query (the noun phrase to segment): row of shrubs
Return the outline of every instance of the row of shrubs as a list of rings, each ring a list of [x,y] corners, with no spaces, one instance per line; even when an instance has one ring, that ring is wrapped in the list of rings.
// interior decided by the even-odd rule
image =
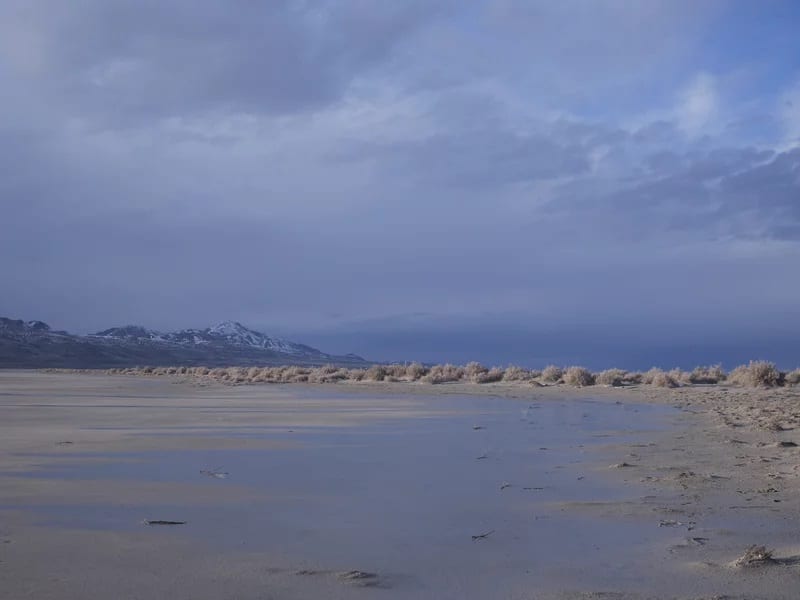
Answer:
[[[180,375],[200,377],[231,383],[327,383],[345,381],[359,381],[422,382],[432,384],[455,382],[468,382],[480,384],[499,382],[525,382],[545,384],[564,384],[577,387],[597,385],[613,386],[648,385],[670,388],[695,384],[717,384],[724,383],[752,387],[771,387],[800,384],[800,369],[789,372],[780,372],[772,362],[752,361],[726,373],[720,365],[699,367],[691,371],[676,369],[667,371],[655,368],[645,372],[633,372],[620,369],[610,369],[595,373],[577,365],[564,368],[551,365],[540,371],[526,369],[516,366],[488,368],[476,362],[461,366],[449,364],[426,366],[419,363],[383,365],[374,365],[368,368],[343,368],[330,365],[319,367],[235,367],[219,368],[197,367],[146,367],[111,369],[112,374]]]

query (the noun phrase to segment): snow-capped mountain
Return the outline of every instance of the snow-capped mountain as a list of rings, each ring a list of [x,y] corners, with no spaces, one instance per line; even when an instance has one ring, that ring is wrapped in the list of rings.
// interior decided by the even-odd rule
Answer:
[[[156,332],[140,326],[130,325],[119,327],[113,327],[91,335],[91,337],[96,337],[109,338],[130,341],[163,341],[163,337]]]
[[[364,359],[352,354],[341,356],[327,354],[309,346],[270,336],[248,328],[237,322],[228,321],[203,329],[187,329],[171,332],[161,332],[134,325],[110,328],[87,336],[74,335],[63,331],[53,331],[45,322],[13,320],[0,317],[0,367],[21,366],[52,366],[95,367],[129,365],[222,365],[321,364],[330,363],[356,365],[365,363]]]
[[[244,347],[271,351],[294,356],[329,356],[308,346],[269,336],[265,334],[248,328],[237,322],[225,321],[213,327],[202,329],[185,329],[173,332],[160,332],[133,325],[111,328],[94,334],[90,337],[123,340],[129,342],[157,342],[185,346],[222,345]]]

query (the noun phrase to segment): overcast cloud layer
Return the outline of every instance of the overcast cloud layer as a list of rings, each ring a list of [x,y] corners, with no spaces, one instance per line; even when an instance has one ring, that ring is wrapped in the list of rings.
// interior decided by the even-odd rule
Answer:
[[[0,315],[44,319],[56,327],[85,332],[129,322],[166,330],[232,319],[334,352],[356,352],[375,359],[477,360],[530,364],[579,361],[596,367],[625,360],[625,366],[767,357],[791,367],[800,362],[800,84],[800,10],[796,2],[652,0],[637,2],[431,1],[192,1],[86,0],[71,2],[8,0],[0,4],[0,235]]]

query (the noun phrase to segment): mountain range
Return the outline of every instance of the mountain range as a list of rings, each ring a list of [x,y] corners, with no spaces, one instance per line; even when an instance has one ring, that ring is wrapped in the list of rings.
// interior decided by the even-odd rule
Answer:
[[[25,321],[0,317],[0,368],[58,367],[63,368],[101,368],[142,365],[163,366],[203,365],[211,366],[282,365],[318,365],[330,363],[340,365],[364,366],[368,362],[356,355],[331,355],[309,346],[270,336],[250,329],[237,322],[227,321],[213,327],[201,329],[186,329],[170,332],[160,332],[133,325],[115,327],[87,335],[78,335],[52,329],[43,321]]]

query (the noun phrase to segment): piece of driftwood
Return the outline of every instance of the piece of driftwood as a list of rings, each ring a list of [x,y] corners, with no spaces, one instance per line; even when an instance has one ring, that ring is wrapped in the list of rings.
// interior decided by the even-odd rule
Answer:
[[[472,535],[471,537],[473,541],[489,538],[488,537],[495,532],[492,530],[481,534]]]
[[[737,560],[735,564],[742,567],[750,567],[774,564],[776,561],[773,557],[773,552],[762,545],[753,545],[748,548],[742,557]]]
[[[156,520],[146,519],[142,522],[146,525],[183,525],[187,523],[186,521],[166,520]]]

